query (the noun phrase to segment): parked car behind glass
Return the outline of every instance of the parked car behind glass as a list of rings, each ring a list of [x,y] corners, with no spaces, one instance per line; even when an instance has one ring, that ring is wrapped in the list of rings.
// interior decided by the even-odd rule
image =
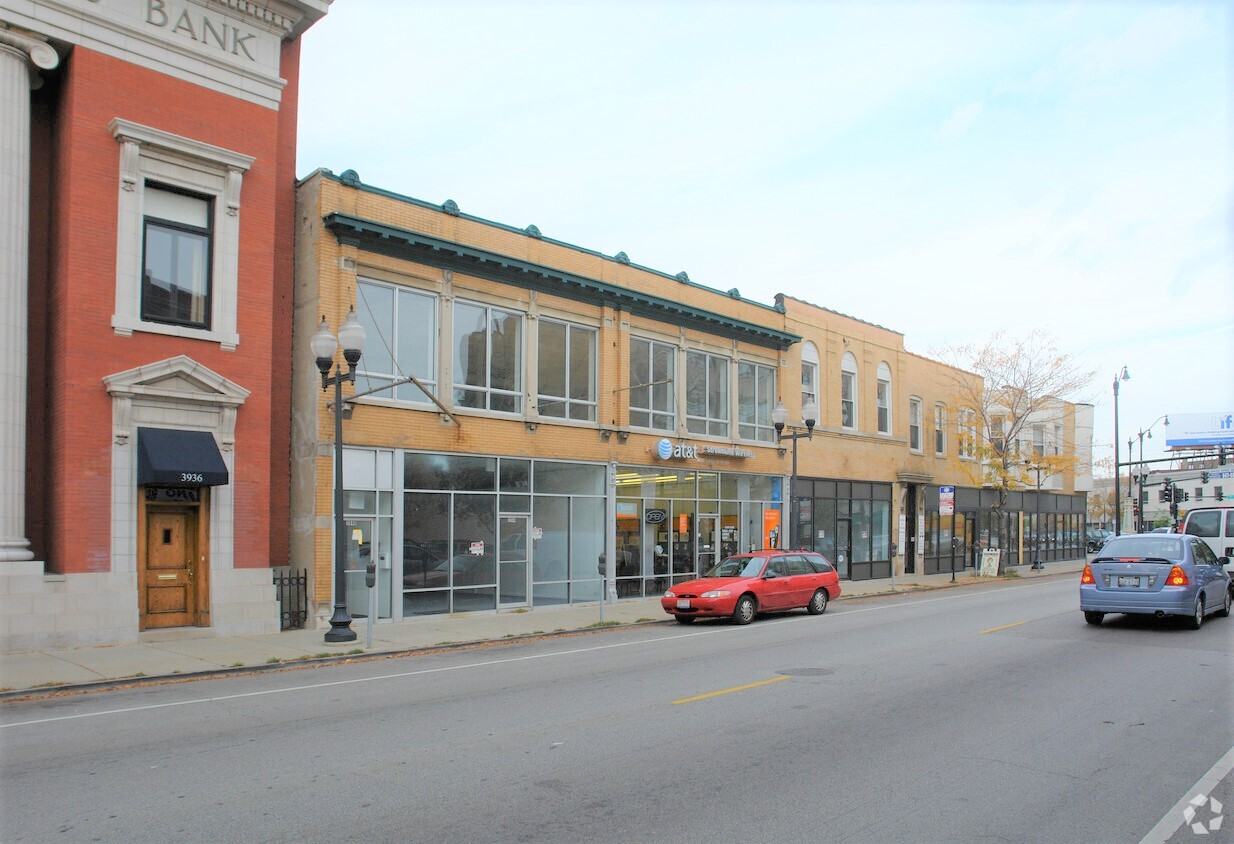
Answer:
[[[1149,533],[1110,537],[1092,561],[1084,566],[1080,587],[1081,609],[1088,624],[1100,625],[1106,613],[1151,614],[1160,617],[1185,616],[1191,628],[1198,629],[1208,614],[1228,616],[1231,604],[1230,577],[1224,569],[1226,558],[1217,558],[1202,540],[1192,536]]]

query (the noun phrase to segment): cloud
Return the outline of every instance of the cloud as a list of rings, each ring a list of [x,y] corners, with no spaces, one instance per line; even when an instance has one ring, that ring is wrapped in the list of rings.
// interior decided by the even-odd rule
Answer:
[[[958,106],[944,122],[936,134],[941,141],[954,141],[967,134],[984,110],[984,104],[980,102],[971,102],[961,106]]]

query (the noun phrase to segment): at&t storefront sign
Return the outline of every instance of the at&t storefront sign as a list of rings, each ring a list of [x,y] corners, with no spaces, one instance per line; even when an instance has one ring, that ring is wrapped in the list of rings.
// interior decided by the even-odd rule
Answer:
[[[657,445],[657,454],[659,458],[663,460],[678,459],[697,459],[697,446],[680,443],[675,444],[667,438],[662,438]]]

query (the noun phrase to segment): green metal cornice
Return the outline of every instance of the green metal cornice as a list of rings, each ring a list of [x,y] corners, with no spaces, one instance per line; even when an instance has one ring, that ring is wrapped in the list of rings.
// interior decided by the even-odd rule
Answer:
[[[340,213],[334,212],[323,217],[324,224],[340,242],[380,254],[437,267],[599,306],[608,306],[636,314],[777,350],[783,350],[800,341],[800,336],[604,282],[462,244]]]

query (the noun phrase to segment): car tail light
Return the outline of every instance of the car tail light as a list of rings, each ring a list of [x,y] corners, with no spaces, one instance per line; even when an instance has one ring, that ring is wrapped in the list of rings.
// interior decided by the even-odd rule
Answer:
[[[1081,580],[1081,584],[1094,584],[1095,580],[1091,570],[1090,566],[1086,564],[1083,570]]]
[[[1167,578],[1166,585],[1173,586],[1184,586],[1188,585],[1189,581],[1187,576],[1179,566],[1173,566]]]

